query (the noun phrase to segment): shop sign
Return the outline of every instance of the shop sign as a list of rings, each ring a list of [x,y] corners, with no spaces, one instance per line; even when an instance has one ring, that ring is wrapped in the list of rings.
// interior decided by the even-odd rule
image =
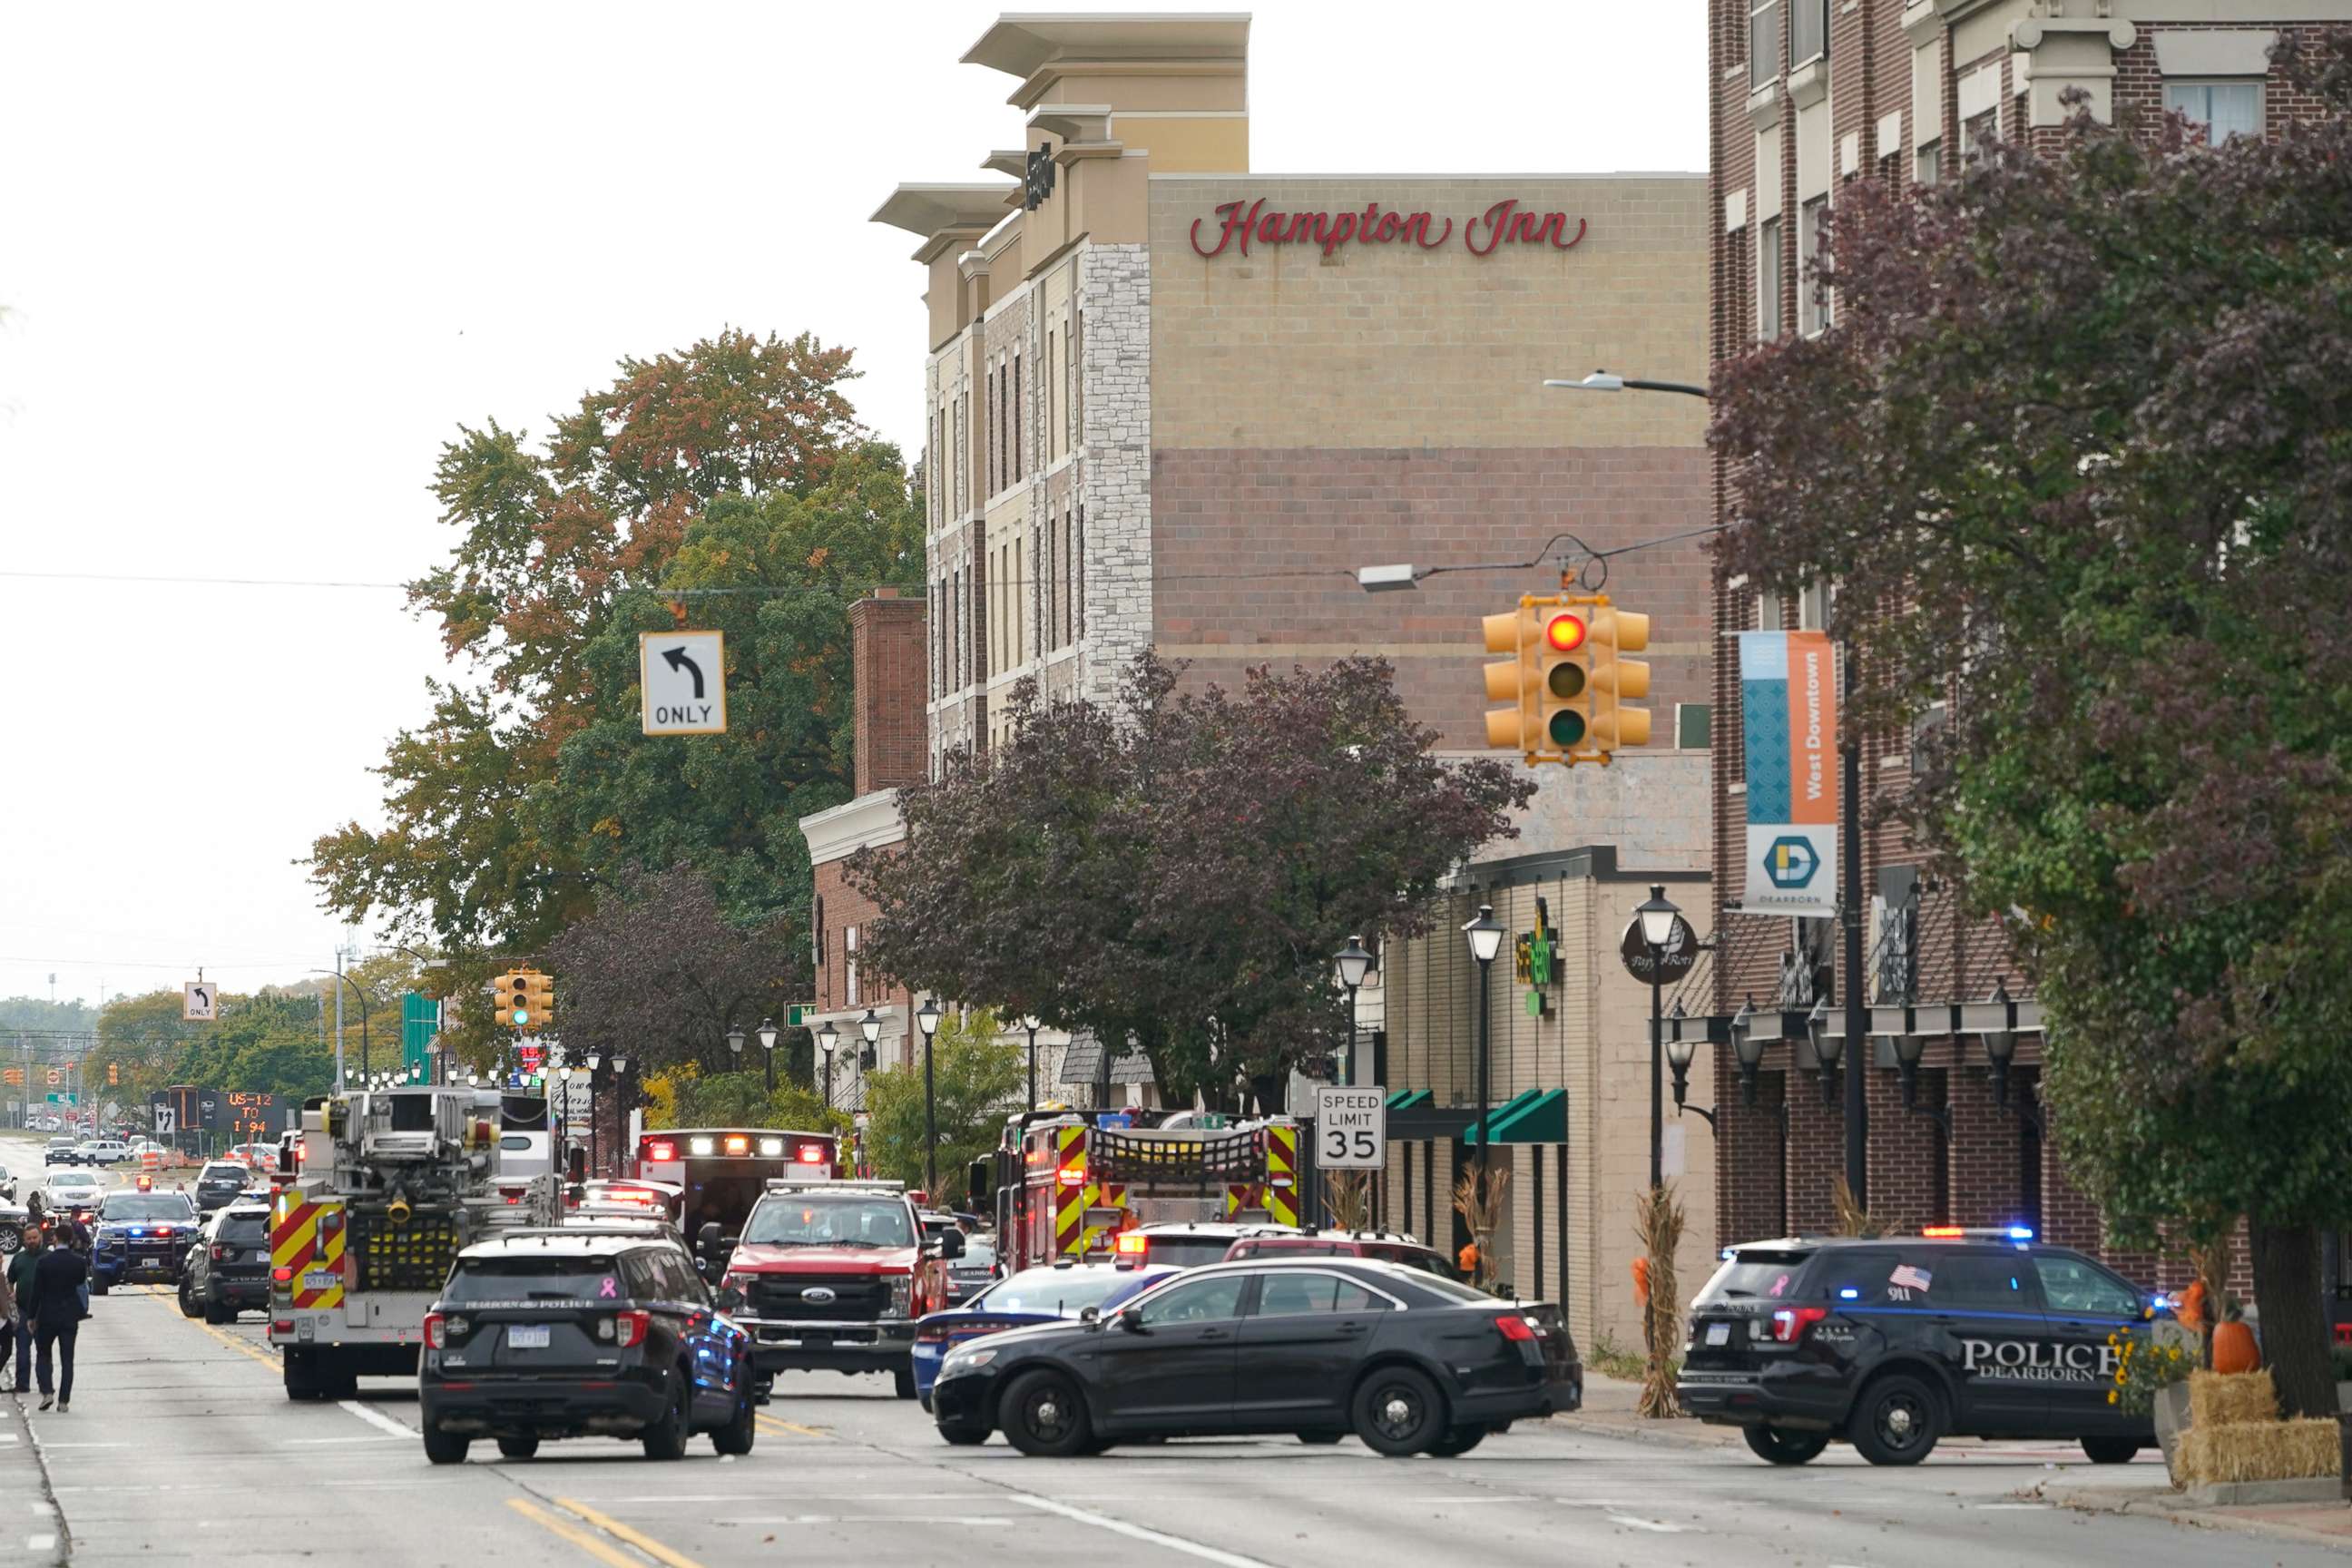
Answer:
[[[1328,258],[1345,245],[1410,244],[1422,250],[1440,248],[1454,237],[1457,225],[1453,216],[1387,210],[1371,202],[1361,211],[1269,211],[1264,198],[1228,202],[1214,208],[1214,218],[1195,218],[1191,230],[1192,247],[1203,258],[1213,258],[1232,247],[1244,258],[1256,247],[1314,245]],[[1459,224],[1461,242],[1472,254],[1485,257],[1507,245],[1540,246],[1561,252],[1575,247],[1586,235],[1587,220],[1564,214],[1523,208],[1517,198],[1506,198]],[[1204,244],[1203,225],[1214,223],[1213,244]]]

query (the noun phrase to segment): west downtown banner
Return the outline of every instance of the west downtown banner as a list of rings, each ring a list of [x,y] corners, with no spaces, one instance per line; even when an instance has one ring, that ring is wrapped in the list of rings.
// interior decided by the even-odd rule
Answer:
[[[1740,906],[1748,912],[1822,918],[1835,914],[1838,829],[1837,689],[1835,654],[1828,636],[1821,631],[1760,631],[1738,633],[1745,742],[1747,874]]]

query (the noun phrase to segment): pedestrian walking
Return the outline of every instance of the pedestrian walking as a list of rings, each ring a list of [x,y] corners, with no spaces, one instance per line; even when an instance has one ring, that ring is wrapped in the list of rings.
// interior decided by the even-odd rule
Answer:
[[[43,1233],[38,1227],[29,1225],[23,1230],[21,1249],[10,1261],[5,1272],[17,1314],[13,1332],[14,1363],[13,1392],[22,1394],[31,1387],[32,1331],[31,1327],[34,1274],[43,1246]]]
[[[89,1279],[88,1261],[79,1249],[62,1241],[43,1252],[34,1270],[33,1304],[28,1315],[33,1321],[36,1373],[42,1397],[38,1408],[47,1411],[55,1403],[61,1414],[69,1412],[75,1369],[75,1351],[83,1309],[81,1293]],[[62,1364],[61,1374],[53,1385],[53,1352]]]

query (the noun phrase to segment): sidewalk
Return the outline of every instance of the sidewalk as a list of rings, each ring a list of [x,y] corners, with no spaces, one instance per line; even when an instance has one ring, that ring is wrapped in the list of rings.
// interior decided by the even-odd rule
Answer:
[[[0,1496],[9,1500],[9,1514],[5,1535],[0,1535],[0,1551],[14,1554],[20,1547],[32,1563],[65,1564],[68,1550],[60,1515],[50,1494],[47,1475],[27,1420],[37,1394],[18,1397],[0,1391]],[[13,1360],[8,1373],[13,1378]]]
[[[1737,1427],[1706,1426],[1688,1417],[1650,1419],[1634,1414],[1641,1387],[1637,1382],[1606,1376],[1587,1369],[1583,1407],[1577,1413],[1551,1416],[1551,1422],[1567,1428],[1603,1436],[1675,1446],[1704,1447],[1742,1447],[1743,1440]]]
[[[2042,1483],[2019,1494],[2084,1512],[2126,1513],[2163,1518],[2178,1523],[2315,1545],[2352,1552],[2352,1506],[2341,1501],[2197,1507],[2180,1494],[2169,1490],[2081,1485],[2061,1480]]]

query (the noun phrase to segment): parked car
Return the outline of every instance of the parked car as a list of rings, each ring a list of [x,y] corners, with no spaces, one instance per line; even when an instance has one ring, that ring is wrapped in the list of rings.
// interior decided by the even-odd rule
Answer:
[[[0,1258],[12,1256],[21,1248],[23,1230],[31,1223],[28,1210],[12,1198],[0,1199]]]
[[[1224,1261],[1237,1241],[1268,1236],[1304,1237],[1307,1233],[1295,1226],[1258,1223],[1204,1222],[1159,1222],[1118,1233],[1113,1244],[1117,1257],[1125,1261],[1188,1268]]]
[[[215,1324],[232,1322],[240,1310],[268,1310],[270,1288],[270,1207],[266,1204],[237,1201],[215,1211],[203,1222],[194,1243],[187,1249],[177,1289],[183,1314]]]
[[[1122,1440],[1290,1431],[1307,1442],[1331,1442],[1351,1432],[1381,1455],[1460,1456],[1517,1420],[1580,1408],[1583,1371],[1558,1306],[1511,1301],[1417,1270],[1360,1258],[1309,1257],[1217,1263],[1181,1272],[1106,1315],[1013,1330],[961,1345],[947,1357],[932,1387],[932,1415],[947,1441],[969,1445],[999,1429],[1024,1454],[1045,1458],[1097,1454]]]
[[[965,1304],[995,1278],[997,1257],[993,1237],[986,1233],[975,1233],[965,1236],[963,1254],[948,1264],[946,1302],[950,1307]]]
[[[0,1201],[15,1201],[18,1194],[18,1179],[7,1167],[0,1166]]]
[[[1261,1234],[1236,1239],[1225,1256],[1231,1261],[1256,1257],[1339,1256],[1373,1258],[1456,1280],[1461,1275],[1444,1254],[1403,1232],[1329,1230],[1309,1235]]]
[[[930,1392],[943,1361],[957,1349],[973,1340],[1015,1328],[1078,1318],[1087,1311],[1109,1311],[1176,1271],[1165,1268],[1080,1264],[1065,1259],[1053,1265],[1027,1269],[988,1286],[960,1306],[925,1315],[917,1324],[912,1357],[918,1397],[925,1410],[930,1408]],[[980,1442],[986,1434],[950,1436],[950,1442]]]
[[[474,1438],[491,1437],[508,1458],[529,1458],[545,1438],[603,1436],[640,1441],[647,1458],[682,1458],[693,1433],[707,1432],[721,1455],[749,1454],[756,1433],[750,1337],[723,1315],[733,1296],[715,1301],[685,1249],[666,1237],[539,1230],[476,1244],[462,1250],[426,1320],[418,1387],[425,1451],[432,1464],[462,1463]]]

